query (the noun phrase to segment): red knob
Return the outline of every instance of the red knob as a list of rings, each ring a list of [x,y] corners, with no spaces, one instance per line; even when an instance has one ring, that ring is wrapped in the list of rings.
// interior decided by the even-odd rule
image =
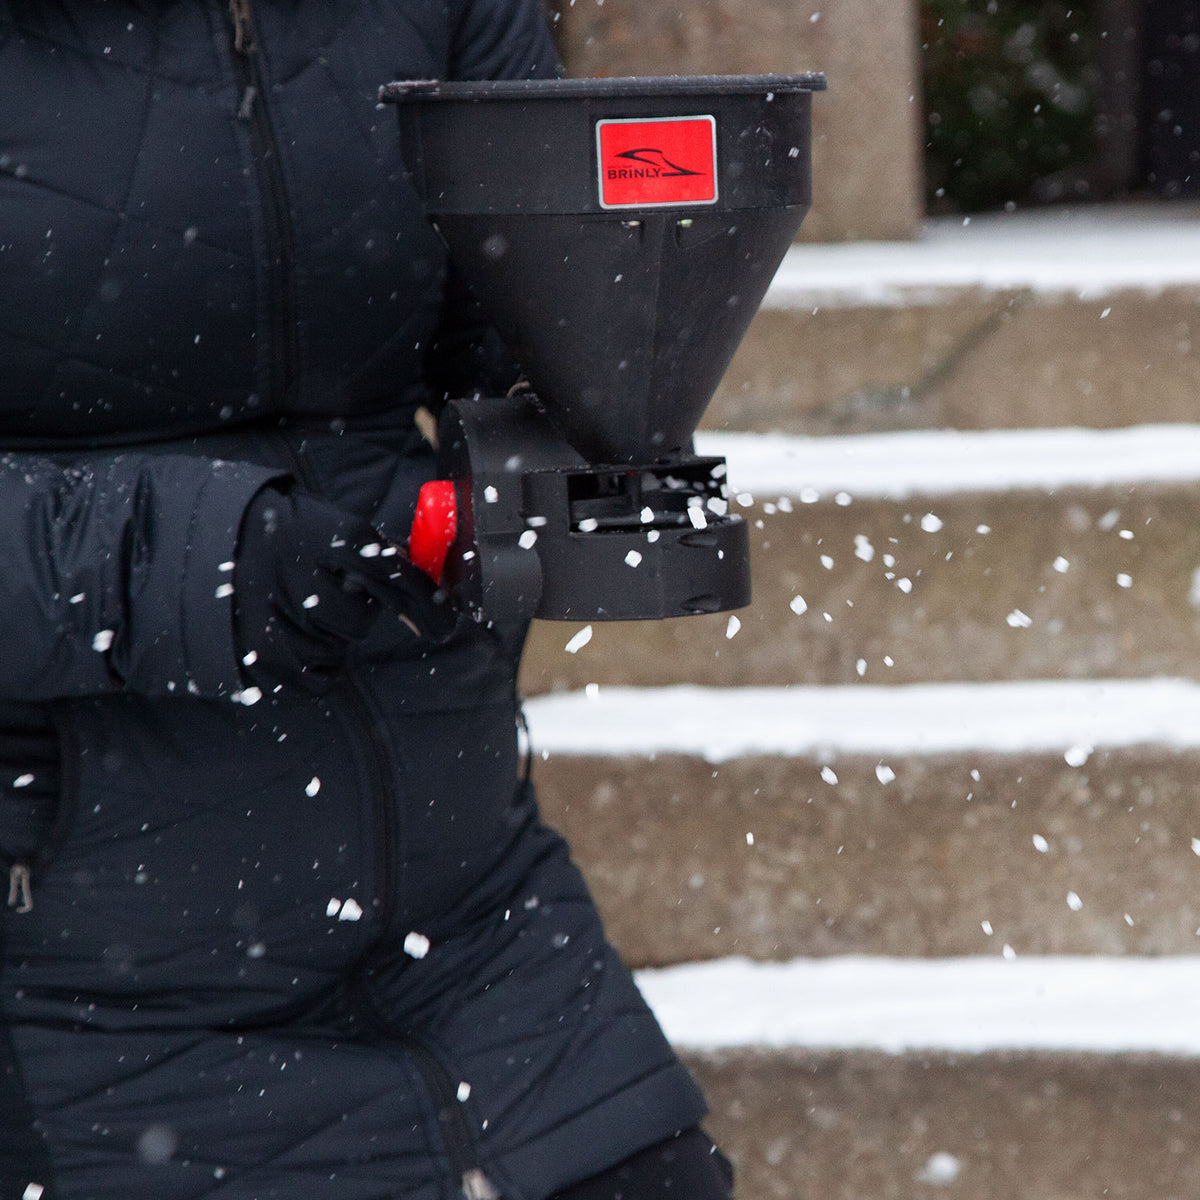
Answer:
[[[449,480],[433,480],[424,484],[420,490],[409,540],[409,559],[424,571],[436,582],[440,582],[447,554],[457,535],[457,498],[454,483]]]

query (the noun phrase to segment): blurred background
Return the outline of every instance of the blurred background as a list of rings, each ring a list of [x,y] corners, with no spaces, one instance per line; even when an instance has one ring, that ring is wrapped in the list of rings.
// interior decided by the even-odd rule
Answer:
[[[552,12],[569,75],[749,73],[800,69],[812,62],[837,82],[837,98],[817,110],[817,204],[803,236],[814,241],[912,236],[924,214],[989,211],[1021,205],[1196,195],[1200,188],[1200,91],[1196,87],[1200,47],[1200,4],[1187,0],[899,0],[887,4],[871,0],[799,0],[696,0],[690,5],[635,5],[625,0],[560,0]]]
[[[739,613],[639,625],[535,625],[523,670],[538,780],[548,819],[567,830],[617,943],[711,1096],[711,1129],[739,1164],[741,1200],[1182,1200],[1200,1195],[1200,1031],[1193,972],[1200,928],[1200,594],[1197,303],[1200,298],[1200,1],[1180,0],[560,0],[552,15],[569,75],[826,72],[830,90],[814,97],[814,207],[709,409],[697,448],[728,455],[734,501],[753,528],[755,603]]]

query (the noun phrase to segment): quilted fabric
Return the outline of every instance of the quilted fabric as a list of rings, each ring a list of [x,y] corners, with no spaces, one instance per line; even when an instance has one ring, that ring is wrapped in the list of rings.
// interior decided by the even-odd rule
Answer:
[[[545,41],[502,40],[492,48],[486,27],[464,49],[449,40],[454,25],[436,3],[261,5],[258,62],[286,202],[293,256],[285,297],[273,282],[280,248],[270,244],[264,215],[276,201],[262,193],[268,174],[252,161],[254,121],[248,116],[225,4],[7,4],[0,11],[0,78],[7,117],[1,149],[0,345],[6,366],[0,414],[5,434],[61,439],[166,435],[208,429],[273,412],[333,416],[380,411],[419,394],[423,358],[436,321],[444,273],[441,246],[419,214],[399,166],[394,115],[374,102],[379,83],[394,78],[548,72],[555,64]],[[270,335],[275,311],[286,302],[296,314],[297,359],[286,395],[271,390],[278,345]]]
[[[444,256],[402,176],[393,112],[376,104],[378,85],[395,78],[552,75],[555,55],[533,0],[0,0],[0,606],[0,860],[14,886],[0,925],[0,1196],[68,1200],[373,1200],[471,1195],[536,1200],[698,1120],[704,1105],[611,948],[562,842],[542,826],[518,756],[515,643],[467,619],[438,650],[362,656],[327,694],[255,694],[245,687],[231,633],[230,569],[243,512],[264,482],[288,477],[402,539],[433,460],[412,419],[417,403],[438,403],[449,370],[468,383],[481,335],[473,311],[447,290]]]

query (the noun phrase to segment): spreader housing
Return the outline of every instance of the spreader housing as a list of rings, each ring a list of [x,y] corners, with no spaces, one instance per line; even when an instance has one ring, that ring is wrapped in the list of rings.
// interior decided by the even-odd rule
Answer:
[[[456,485],[459,528],[445,560],[445,579],[460,600],[485,617],[523,615],[567,619],[657,618],[740,607],[750,601],[748,539],[744,523],[727,508],[723,460],[695,458],[691,437],[811,202],[811,97],[825,82],[819,75],[459,83],[399,82],[382,91],[398,107],[403,155],[410,178],[456,265],[523,367],[531,390],[513,396],[464,398],[450,402],[441,423],[442,473]]]

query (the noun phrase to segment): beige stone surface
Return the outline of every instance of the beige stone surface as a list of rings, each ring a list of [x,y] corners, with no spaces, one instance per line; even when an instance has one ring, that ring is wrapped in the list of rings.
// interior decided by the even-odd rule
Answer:
[[[1159,294],[1128,290],[1097,300],[964,290],[905,307],[762,309],[755,318],[705,416],[705,427],[815,434],[943,427],[969,429],[1063,426],[1113,427],[1152,422],[1195,421],[1200,410],[1200,322],[1195,289],[1171,289]]]
[[[1190,841],[1197,832],[1195,796],[1200,754],[1149,750],[1094,753],[1082,767],[1071,767],[1058,755],[973,754],[885,759],[895,778],[881,783],[877,758],[745,758],[716,765],[678,755],[651,759],[552,756],[534,771],[547,821],[566,832],[605,917],[610,937],[629,962],[642,966],[743,955],[766,961],[816,955],[998,955],[1007,943],[1019,954],[1195,954],[1200,926],[1200,867]],[[821,775],[831,765],[837,782]]]
[[[915,0],[694,0],[666,5],[627,0],[559,0],[557,25],[566,71],[574,76],[825,72],[830,89],[814,103],[814,204],[801,236],[810,240],[889,239],[914,237],[922,214],[920,148],[922,114]]]
[[[592,640],[574,655],[563,648],[581,624],[535,622],[523,665],[522,683],[527,695],[599,684],[657,685],[685,682],[718,686],[919,682],[923,681],[1200,675],[1200,617],[1193,578],[1200,567],[1200,490],[1191,485],[1130,487],[909,498],[904,502],[788,503],[788,512],[763,495],[747,513],[752,524],[753,603],[737,614],[740,625],[732,639],[726,613],[654,622],[594,624]],[[933,514],[941,527],[927,532],[925,514]],[[796,595],[808,606],[801,614],[791,607]]]
[[[862,1053],[818,1055],[797,1050],[788,1053],[742,1052],[688,1058],[711,1100],[710,1133],[732,1152],[739,1170],[739,1200],[1193,1200],[1200,1190],[1200,1063],[1133,1056],[914,1055],[899,1057]]]

